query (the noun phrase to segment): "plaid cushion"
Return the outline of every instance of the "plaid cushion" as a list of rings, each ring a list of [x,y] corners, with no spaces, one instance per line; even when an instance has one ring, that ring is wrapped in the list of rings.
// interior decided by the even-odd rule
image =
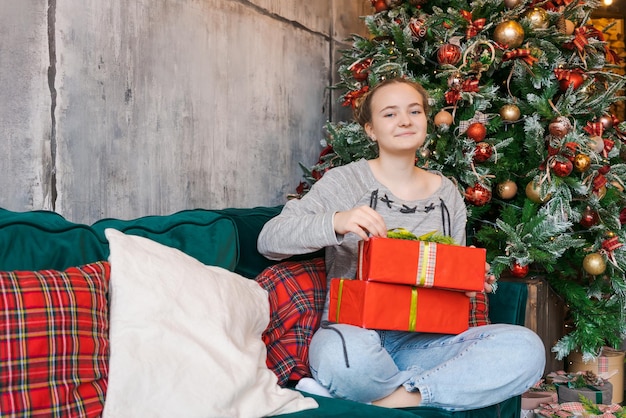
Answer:
[[[308,363],[308,348],[312,335],[318,328],[325,303],[326,289],[326,272],[323,258],[317,258],[300,262],[284,262],[268,267],[255,280],[268,292],[270,304],[270,322],[262,337],[267,347],[267,365],[277,375],[280,385],[284,385],[290,380],[297,380],[310,374]],[[488,314],[488,300],[485,293],[477,293],[470,301],[470,327],[490,324]]]
[[[0,416],[91,417],[99,416],[102,412],[107,385],[108,329],[107,295],[110,265],[106,262],[100,262],[60,271],[52,270],[0,272]]]
[[[284,262],[268,267],[255,280],[268,292],[270,305],[270,322],[263,334],[263,340],[267,347],[267,365],[277,376],[280,385],[284,385],[290,380],[298,380],[302,377],[310,375],[308,363],[308,348],[312,335],[318,328],[325,303],[326,289],[326,277],[325,266],[323,258],[314,259],[300,262]]]
[[[470,297],[470,310],[469,323],[470,327],[486,325],[490,324],[491,322],[489,318],[488,299],[486,293],[482,292],[478,292],[475,297]]]

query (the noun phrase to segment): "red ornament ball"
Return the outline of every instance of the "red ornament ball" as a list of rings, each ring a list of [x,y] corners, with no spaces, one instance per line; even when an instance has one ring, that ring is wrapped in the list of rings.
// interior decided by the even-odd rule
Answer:
[[[371,3],[377,13],[384,11],[388,9],[388,7],[385,0],[371,0]]]
[[[480,142],[476,144],[474,156],[473,158],[475,162],[484,162],[488,160],[493,154],[493,148],[490,143],[484,142]]]
[[[369,58],[365,60],[354,64],[350,67],[353,77],[358,81],[363,81],[367,80],[369,72],[369,68],[373,59]]]
[[[486,132],[486,128],[483,123],[477,122],[472,122],[466,130],[466,134],[468,137],[476,142],[480,142],[484,140],[486,136],[487,130]]]
[[[412,18],[409,24],[409,27],[413,35],[418,38],[423,38],[427,33],[425,23],[422,19]]]
[[[573,170],[573,164],[570,160],[566,159],[558,159],[554,158],[550,164],[550,168],[554,174],[560,177],[566,177],[570,175]]]
[[[457,45],[448,43],[443,45],[438,49],[437,54],[437,60],[440,65],[456,65],[461,59],[461,47]]]
[[[466,200],[476,206],[483,206],[490,202],[492,195],[491,189],[487,187],[477,182],[472,186],[466,187],[465,196]]]
[[[581,73],[577,72],[571,72],[568,76],[559,81],[559,86],[562,91],[566,91],[571,84],[574,90],[578,89],[582,85],[584,81],[584,77]]]
[[[510,268],[511,275],[517,278],[522,278],[526,276],[528,274],[529,270],[529,265],[525,265],[523,266],[516,262],[514,262],[512,266]]]
[[[588,229],[597,224],[598,224],[599,220],[599,216],[597,212],[589,207],[587,207],[583,212],[581,218],[580,223],[583,227]]]

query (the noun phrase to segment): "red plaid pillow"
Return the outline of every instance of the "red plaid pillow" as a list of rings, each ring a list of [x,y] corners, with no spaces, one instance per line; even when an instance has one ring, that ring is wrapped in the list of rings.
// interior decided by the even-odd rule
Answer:
[[[469,323],[470,327],[486,325],[490,324],[491,322],[489,318],[488,298],[485,292],[480,292],[476,294],[476,296],[470,298],[470,310]]]
[[[279,385],[284,385],[290,380],[298,380],[305,376],[310,376],[308,361],[308,350],[310,341],[313,334],[318,328],[325,303],[326,289],[326,279],[325,264],[323,258],[315,259],[301,262],[284,262],[266,268],[260,275],[256,277],[256,281],[268,292],[270,305],[270,322],[262,337],[267,349],[267,367],[277,375]]]
[[[102,413],[107,386],[108,360],[108,317],[107,298],[110,267],[108,262],[100,262],[60,271],[56,270],[0,272],[0,416],[95,417]]]

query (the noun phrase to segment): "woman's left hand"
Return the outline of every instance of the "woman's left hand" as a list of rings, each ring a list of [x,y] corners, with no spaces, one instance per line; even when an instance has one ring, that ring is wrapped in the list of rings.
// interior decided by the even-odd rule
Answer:
[[[485,263],[485,272],[484,291],[485,293],[489,293],[493,292],[494,286],[495,281],[496,283],[496,279],[495,275],[491,272],[491,269],[489,263]],[[476,292],[465,292],[468,297],[474,297],[476,294]]]

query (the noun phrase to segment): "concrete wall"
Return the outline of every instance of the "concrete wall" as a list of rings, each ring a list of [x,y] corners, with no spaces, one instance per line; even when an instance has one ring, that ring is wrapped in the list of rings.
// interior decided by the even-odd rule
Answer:
[[[283,204],[286,194],[292,193],[302,176],[297,162],[312,163],[317,158],[324,121],[346,116],[326,88],[333,83],[337,50],[347,46],[341,42],[351,33],[365,33],[360,16],[371,13],[370,0],[319,0],[302,2],[290,0],[47,0],[3,0],[0,4],[0,129],[3,146],[0,155],[0,207],[12,210],[52,209],[76,222],[90,223],[102,217],[130,218],[194,208],[244,207]]]

